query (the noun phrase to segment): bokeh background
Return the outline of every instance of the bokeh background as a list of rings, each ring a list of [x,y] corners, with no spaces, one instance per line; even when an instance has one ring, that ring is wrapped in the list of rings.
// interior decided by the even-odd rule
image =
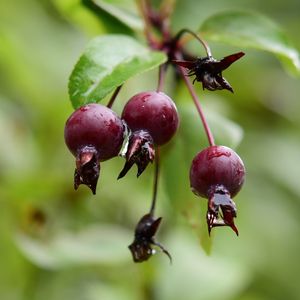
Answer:
[[[162,176],[160,181],[158,215],[164,218],[157,238],[172,254],[174,262],[172,266],[163,254],[155,255],[145,264],[134,264],[126,246],[132,242],[135,223],[150,207],[153,165],[137,180],[133,170],[119,182],[116,178],[124,163],[121,157],[102,163],[101,175],[96,197],[82,185],[77,192],[73,191],[74,160],[64,144],[63,132],[65,121],[73,110],[67,94],[68,77],[87,41],[97,35],[107,33],[134,34],[131,30],[101,9],[91,10],[92,6],[89,1],[71,0],[1,0],[0,5],[0,276],[0,300],[97,300],[183,300],[227,300],[300,299],[299,275],[300,271],[300,154],[300,121],[299,80],[285,72],[276,58],[268,53],[211,43],[215,56],[220,57],[242,50],[246,52],[246,56],[226,71],[225,76],[235,89],[234,95],[222,90],[215,93],[203,92],[199,86],[198,92],[218,142],[234,148],[244,160],[247,170],[247,180],[243,189],[236,198],[238,217],[236,221],[240,234],[238,238],[227,228],[215,229],[210,246],[203,222],[206,203],[193,195],[189,189],[188,176],[189,165],[194,155],[207,144],[200,121],[183,84],[174,85],[173,76],[169,74],[165,90],[176,102],[181,115],[181,127],[176,139],[162,150]],[[280,25],[299,50],[300,2],[296,0],[244,0],[218,0],[214,1],[178,0],[172,20],[174,31],[184,27],[196,30],[207,16],[225,9],[249,9],[266,15]],[[124,104],[134,93],[156,88],[157,70],[128,80],[113,108],[120,114]]]

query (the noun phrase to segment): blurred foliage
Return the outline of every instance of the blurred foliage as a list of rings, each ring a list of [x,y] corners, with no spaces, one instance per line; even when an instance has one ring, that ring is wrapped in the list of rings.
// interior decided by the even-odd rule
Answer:
[[[289,70],[297,75],[300,71],[300,64],[298,50],[294,49],[287,37],[281,29],[276,24],[266,17],[255,12],[239,11],[226,11],[214,15],[205,20],[201,27],[201,33],[206,37],[212,40],[220,42],[225,42],[238,47],[246,47],[268,51],[275,53],[287,68]]]
[[[211,46],[217,58],[241,50],[246,51],[246,56],[225,73],[235,92],[234,96],[223,91],[212,93],[197,89],[218,142],[232,147],[239,146],[237,151],[244,161],[247,169],[247,181],[242,191],[236,198],[240,236],[236,238],[228,227],[213,231],[213,244],[207,244],[207,233],[202,223],[206,202],[194,196],[189,188],[188,177],[189,165],[195,153],[207,145],[199,119],[192,108],[190,98],[184,86],[180,84],[175,87],[172,75],[167,78],[166,92],[176,101],[182,118],[181,127],[176,138],[162,150],[162,177],[160,182],[158,216],[164,216],[158,239],[171,252],[174,262],[172,267],[163,255],[157,255],[145,264],[133,264],[127,245],[131,244],[135,223],[149,209],[152,187],[152,170],[151,166],[137,181],[133,172],[118,182],[116,178],[123,165],[123,160],[119,158],[103,163],[97,196],[92,196],[85,186],[74,192],[72,180],[74,161],[64,144],[63,133],[65,121],[73,110],[67,94],[68,78],[77,60],[91,37],[106,33],[123,33],[134,35],[133,31],[107,11],[86,0],[12,0],[0,2],[0,215],[0,247],[1,251],[0,298],[7,300],[58,300],[62,299],[87,300],[101,299],[110,300],[148,300],[152,299],[223,300],[299,299],[300,289],[298,282],[300,242],[300,221],[298,214],[300,207],[299,135],[300,125],[299,79],[291,77],[281,67],[277,60],[267,53],[242,49],[213,42]],[[287,34],[299,50],[300,1],[218,0],[214,1],[178,0],[173,15],[173,31],[186,27],[196,30],[207,17],[225,10],[247,10],[256,11],[274,20]],[[119,114],[126,100],[135,93],[156,87],[157,70],[131,78],[122,90],[114,108]],[[206,255],[199,242],[212,254]]]

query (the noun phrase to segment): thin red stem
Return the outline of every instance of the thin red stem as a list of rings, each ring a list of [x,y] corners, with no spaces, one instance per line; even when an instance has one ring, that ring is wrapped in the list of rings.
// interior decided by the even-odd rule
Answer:
[[[107,105],[108,108],[111,108],[114,102],[122,87],[122,85],[121,85],[117,87],[114,92]]]
[[[159,71],[159,76],[157,88],[157,92],[163,91],[162,90],[164,85],[166,72],[167,66],[167,64],[162,64],[161,66],[160,64]]]
[[[151,48],[158,49],[160,44],[156,38],[151,31],[152,27],[152,25],[149,18],[149,15],[151,7],[149,1],[145,0],[139,0],[138,3],[140,10],[142,16],[145,23],[144,32],[148,42]]]
[[[188,29],[183,29],[178,32],[178,33],[175,37],[175,41],[179,41],[182,35],[186,33],[188,33],[194,37],[201,43],[205,50],[208,57],[212,57],[211,49],[210,48],[208,44],[198,35],[192,31]]]
[[[156,204],[157,196],[158,184],[159,174],[160,156],[160,152],[158,147],[156,148],[155,157],[155,166],[154,177],[153,190],[153,194],[151,206],[149,214],[153,216]]]
[[[199,99],[192,84],[188,78],[187,79],[186,73],[184,68],[180,66],[177,66],[186,85],[192,97],[194,103],[201,119],[202,123],[210,145],[211,146],[215,145],[214,138],[207,121],[199,101]],[[180,59],[179,56],[178,59]]]

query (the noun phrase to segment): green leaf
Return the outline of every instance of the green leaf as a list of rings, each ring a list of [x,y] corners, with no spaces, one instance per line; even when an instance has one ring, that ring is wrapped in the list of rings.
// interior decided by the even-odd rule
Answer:
[[[75,108],[88,103],[100,101],[117,87],[122,84],[131,77],[152,69],[165,62],[167,58],[164,53],[156,51],[152,51],[139,43],[134,39],[128,36],[122,35],[105,35],[97,37],[90,42],[77,63],[70,77],[69,86],[69,95],[72,103]]]
[[[110,14],[129,27],[135,30],[139,30],[139,31],[143,30],[143,23],[138,13],[137,6],[134,0],[92,0],[95,4],[105,11]]]
[[[33,263],[43,268],[50,269],[58,269],[70,266],[78,265],[97,264],[109,266],[126,262],[131,260],[131,256],[126,246],[132,239],[132,233],[120,227],[109,225],[93,225],[95,226],[86,227],[78,233],[64,232],[59,232],[56,236],[42,240],[33,238],[24,234],[19,234],[16,240],[17,244],[25,256]]]
[[[300,63],[298,51],[292,46],[284,32],[272,21],[266,17],[255,12],[239,11],[231,11],[229,12],[222,12],[212,16],[206,20],[204,22],[200,28],[200,32],[204,37],[214,41],[226,43],[242,48],[245,47],[268,51],[275,54],[286,68],[295,74],[300,74]]]

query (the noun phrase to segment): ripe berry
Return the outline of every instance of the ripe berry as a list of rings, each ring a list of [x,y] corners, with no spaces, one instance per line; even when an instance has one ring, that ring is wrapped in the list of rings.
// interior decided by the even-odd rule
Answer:
[[[166,144],[173,136],[178,128],[179,120],[177,110],[175,105],[171,98],[161,92],[152,91],[148,92],[142,92],[132,97],[125,106],[122,113],[122,117],[132,131],[143,130],[147,131],[153,139],[154,144],[159,145]]]
[[[76,168],[74,178],[74,186],[76,190],[80,184],[86,184],[92,191],[94,195],[95,193],[100,170],[100,162],[111,158],[118,155],[123,142],[123,138],[124,126],[122,121],[111,109],[99,104],[88,104],[77,109],[68,119],[65,126],[65,142],[69,149],[76,158]]]
[[[126,154],[126,159],[127,161],[121,173],[120,173],[119,178],[123,177],[128,171],[135,162],[138,167],[138,176],[142,173],[150,161],[152,162],[155,154],[154,145],[159,146],[165,144],[174,136],[179,124],[179,119],[176,107],[173,101],[165,94],[161,92],[150,91],[140,93],[132,97],[125,106],[122,113],[122,118],[126,123],[133,133],[129,140],[128,150]]]
[[[236,210],[235,203],[231,200],[240,190],[243,184],[245,176],[245,170],[243,162],[237,154],[230,148],[223,146],[211,146],[198,153],[193,160],[190,172],[190,181],[191,187],[194,193],[202,197],[209,199],[208,205],[207,220],[209,232],[211,231],[212,227],[219,226],[230,226],[236,233],[238,236],[238,231],[234,224],[233,218],[236,217]],[[219,208],[221,208],[223,215],[223,220],[218,220]]]

